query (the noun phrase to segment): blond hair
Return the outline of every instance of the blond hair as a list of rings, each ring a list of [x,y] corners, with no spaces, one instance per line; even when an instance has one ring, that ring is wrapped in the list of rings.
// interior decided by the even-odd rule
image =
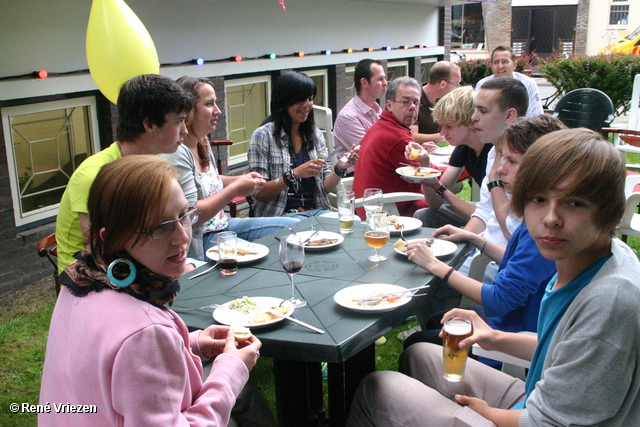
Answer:
[[[433,120],[441,125],[460,126],[469,126],[473,124],[472,117],[475,110],[475,101],[476,93],[471,86],[463,86],[455,89],[442,97],[437,103],[432,113]]]

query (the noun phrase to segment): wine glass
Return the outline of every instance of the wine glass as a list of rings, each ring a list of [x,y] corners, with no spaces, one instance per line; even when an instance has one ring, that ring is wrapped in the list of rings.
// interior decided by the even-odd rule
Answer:
[[[381,189],[373,188],[369,188],[364,190],[363,197],[363,206],[366,212],[368,218],[370,214],[374,213],[378,213],[382,211],[383,205],[383,193]]]
[[[374,262],[379,262],[387,260],[387,257],[379,254],[379,248],[383,247],[390,240],[390,235],[387,223],[387,213],[381,212],[383,213],[373,213],[368,215],[365,233],[365,240],[367,244],[375,249],[375,255],[369,256],[367,260]]]
[[[280,261],[284,269],[289,275],[291,279],[292,293],[292,297],[287,300],[293,307],[303,307],[308,303],[303,299],[297,298],[296,295],[294,280],[294,275],[301,270],[305,259],[304,247],[302,243],[302,239],[296,234],[291,234],[287,236],[284,236],[280,239],[279,254]]]

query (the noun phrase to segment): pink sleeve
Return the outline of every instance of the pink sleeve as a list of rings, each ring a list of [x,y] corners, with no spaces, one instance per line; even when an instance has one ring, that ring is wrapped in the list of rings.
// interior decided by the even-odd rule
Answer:
[[[212,372],[204,385],[201,378],[202,369],[198,367],[200,360],[191,353],[184,338],[174,328],[158,325],[153,325],[141,330],[124,340],[114,359],[112,377],[104,379],[111,382],[113,409],[122,416],[124,426],[156,425],[160,426],[227,426],[231,410],[239,393],[248,379],[248,370],[242,361],[234,356],[222,355],[216,359]]]
[[[362,124],[355,117],[344,115],[339,117],[334,125],[334,138],[337,143],[335,148],[343,148],[336,156],[340,157],[350,149],[353,144],[358,145],[366,133],[366,132]]]

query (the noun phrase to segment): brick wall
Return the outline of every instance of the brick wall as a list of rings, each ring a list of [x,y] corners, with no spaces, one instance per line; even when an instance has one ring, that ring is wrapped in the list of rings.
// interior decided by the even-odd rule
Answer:
[[[496,47],[500,45],[511,46],[511,0],[497,0],[497,1],[482,2],[483,15],[485,24],[485,38],[487,42],[486,49],[490,52]]]
[[[586,54],[587,44],[588,21],[589,5],[590,0],[580,0],[577,8],[576,27],[574,49],[574,53],[578,55],[582,55]]]

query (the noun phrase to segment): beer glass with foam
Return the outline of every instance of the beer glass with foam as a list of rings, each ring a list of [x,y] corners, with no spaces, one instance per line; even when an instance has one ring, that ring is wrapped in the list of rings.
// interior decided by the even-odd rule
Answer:
[[[470,321],[459,317],[450,318],[444,325],[443,346],[444,378],[449,381],[456,382],[462,381],[468,355],[468,348],[464,349],[459,349],[459,342],[472,335],[472,326]]]

